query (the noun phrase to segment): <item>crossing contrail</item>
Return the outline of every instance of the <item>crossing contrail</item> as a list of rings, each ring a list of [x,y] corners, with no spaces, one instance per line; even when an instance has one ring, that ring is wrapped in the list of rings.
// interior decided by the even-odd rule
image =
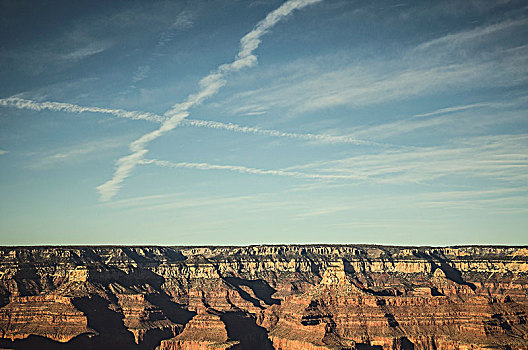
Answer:
[[[184,119],[180,124],[188,126],[213,129],[275,137],[280,137],[324,143],[343,143],[359,145],[385,145],[372,141],[358,139],[350,135],[335,135],[287,132],[273,129],[264,129],[256,127],[243,126],[232,123],[223,123],[217,121]],[[125,118],[133,120],[144,120],[161,124],[167,119],[167,117],[148,112],[134,111],[87,106],[83,106],[74,104],[50,101],[37,101],[15,97],[0,99],[0,106],[39,111],[46,110],[62,112],[79,113],[96,113],[109,114],[121,118]]]
[[[216,70],[199,81],[199,91],[188,96],[184,102],[176,104],[164,114],[167,118],[158,129],[144,135],[130,144],[129,148],[132,153],[119,159],[116,163],[116,169],[111,179],[97,187],[101,201],[108,201],[116,195],[124,181],[139,162],[144,159],[144,155],[148,152],[147,145],[154,140],[177,127],[190,114],[189,109],[201,103],[208,98],[216,94],[226,82],[224,78],[229,73],[237,71],[243,68],[256,65],[258,59],[253,53],[258,47],[261,42],[260,38],[270,30],[274,25],[294,11],[323,0],[288,0],[277,9],[271,12],[240,40],[240,48],[233,62],[220,65]]]

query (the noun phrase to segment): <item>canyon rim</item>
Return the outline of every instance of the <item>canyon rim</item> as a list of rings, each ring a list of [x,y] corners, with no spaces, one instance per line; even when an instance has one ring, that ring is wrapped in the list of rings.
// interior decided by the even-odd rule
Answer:
[[[467,246],[453,247],[406,247],[359,245],[261,245],[242,247],[109,247],[13,247],[0,249],[0,297],[0,345],[7,349],[204,349],[286,350],[309,349],[406,349],[526,349],[528,345],[528,249],[524,247]]]

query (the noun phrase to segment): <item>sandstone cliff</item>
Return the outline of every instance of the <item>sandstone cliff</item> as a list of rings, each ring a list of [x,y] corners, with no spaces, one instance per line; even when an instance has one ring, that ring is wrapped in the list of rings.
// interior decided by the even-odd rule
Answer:
[[[26,349],[213,349],[440,349],[528,349],[528,249],[520,247],[406,247],[318,245],[310,246],[284,245],[280,246],[218,247],[0,247],[0,347]]]

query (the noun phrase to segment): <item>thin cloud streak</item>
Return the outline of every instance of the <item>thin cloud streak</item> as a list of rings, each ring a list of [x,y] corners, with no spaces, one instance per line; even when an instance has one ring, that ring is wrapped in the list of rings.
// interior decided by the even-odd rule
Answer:
[[[137,120],[143,120],[160,123],[166,118],[148,112],[128,111],[120,109],[112,109],[96,107],[90,107],[67,103],[55,102],[39,102],[27,99],[24,99],[16,97],[8,97],[10,98],[0,99],[0,106],[11,107],[19,109],[25,109],[37,111],[47,110],[60,112],[83,113],[89,112],[90,113],[100,113],[113,115],[122,118]]]
[[[442,108],[431,112],[413,115],[413,117],[418,118],[420,118],[441,115],[451,113],[468,110],[471,109],[494,106],[493,105],[495,104],[489,103],[477,103],[473,104],[461,106],[458,106]]]
[[[254,28],[240,40],[240,48],[233,63],[220,65],[215,72],[211,73],[199,82],[200,89],[198,93],[189,95],[186,101],[175,105],[164,114],[168,119],[163,122],[160,128],[144,135],[129,145],[132,153],[118,160],[116,164],[117,166],[112,179],[97,187],[101,201],[107,201],[113,198],[121,187],[123,182],[148,151],[146,147],[149,143],[177,127],[183,119],[188,118],[190,108],[201,103],[208,98],[216,94],[225,83],[224,77],[229,73],[256,65],[258,59],[253,53],[259,46],[261,36],[265,34],[277,23],[295,10],[322,1],[320,0],[291,0],[284,3],[277,9],[269,13],[264,20],[260,21]]]
[[[278,210],[299,209],[299,203],[281,198],[277,199],[276,194],[270,193],[261,193],[245,195],[225,196],[203,196],[197,197],[188,193],[171,193],[167,194],[136,197],[101,203],[97,206],[112,208],[116,208],[126,210],[142,210],[162,211],[178,209],[197,208],[212,206],[220,206],[225,209],[231,205],[237,211],[238,203],[243,202],[245,210],[252,212],[259,212],[271,210],[275,211]]]
[[[224,205],[243,201],[245,202],[255,198],[257,196],[243,196],[221,197],[213,197],[189,198],[188,194],[180,193],[171,193],[173,194],[138,197],[103,203],[98,204],[101,206],[131,210],[153,210],[157,211],[161,210],[180,209],[198,207],[202,207],[218,205]]]
[[[438,109],[431,112],[424,113],[418,114],[411,116],[415,118],[420,118],[448,114],[463,111],[475,109],[486,108],[497,108],[518,107],[524,104],[528,101],[528,96],[520,96],[522,97],[515,98],[509,101],[495,102],[497,101],[485,102],[479,102],[466,105],[456,106],[447,107]]]
[[[327,174],[307,173],[294,171],[276,170],[270,170],[234,165],[221,165],[205,163],[185,162],[172,162],[154,159],[146,159],[139,162],[141,164],[154,164],[162,167],[175,168],[183,168],[205,170],[224,170],[248,174],[267,175],[271,175],[291,177],[305,179],[332,180],[344,180],[363,179],[364,177],[353,175],[346,175],[336,174],[338,175]]]
[[[528,23],[528,19],[521,19],[517,20],[507,20],[495,24],[479,27],[473,29],[450,34],[429,41],[421,44],[414,49],[417,51],[424,50],[439,46],[448,46],[452,47],[466,44],[469,42],[473,42],[477,40],[482,40],[487,37],[503,32],[514,30],[517,26],[523,26]]]
[[[105,51],[110,48],[113,44],[109,42],[98,42],[89,44],[85,47],[79,48],[69,53],[59,56],[65,60],[75,61],[79,61],[85,58]]]

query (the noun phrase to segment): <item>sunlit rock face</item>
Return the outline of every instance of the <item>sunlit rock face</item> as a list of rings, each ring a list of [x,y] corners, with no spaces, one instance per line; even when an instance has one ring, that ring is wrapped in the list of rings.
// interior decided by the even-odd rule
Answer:
[[[504,247],[451,247],[447,248],[319,245],[315,246],[271,246],[229,247],[51,247],[0,248],[0,348],[31,349],[244,349],[252,350],[344,349],[528,349],[528,254],[526,248]]]

